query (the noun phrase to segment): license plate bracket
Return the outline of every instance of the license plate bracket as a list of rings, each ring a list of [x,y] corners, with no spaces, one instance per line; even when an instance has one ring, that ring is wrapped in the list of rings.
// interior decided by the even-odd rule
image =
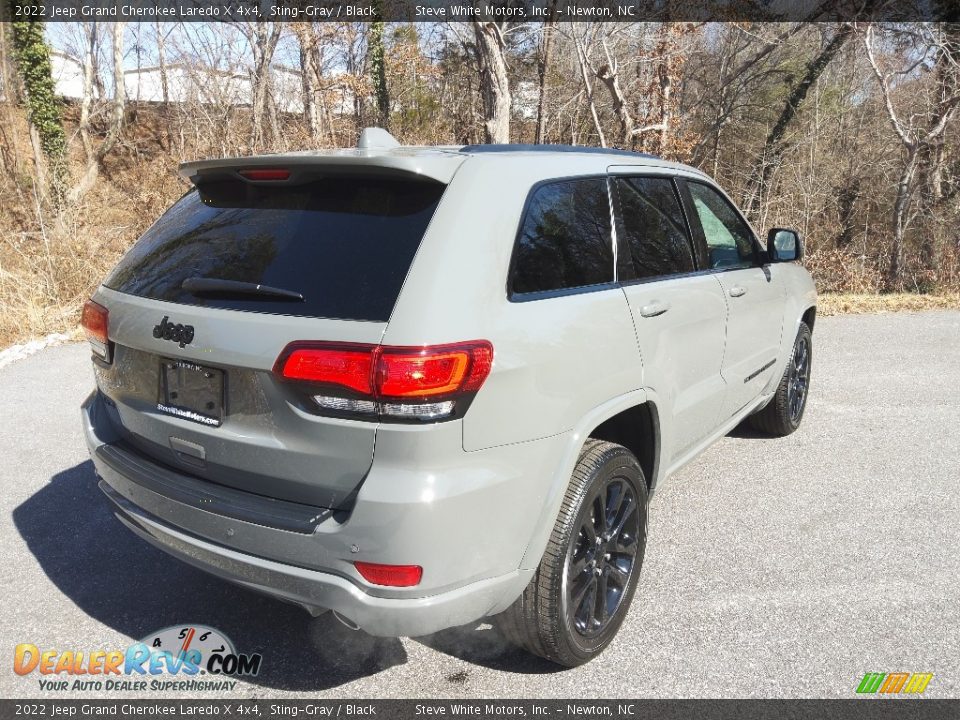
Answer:
[[[203,366],[183,360],[169,359],[162,359],[160,366],[160,383],[158,403],[158,410],[164,413],[209,426],[221,426],[224,414],[224,400],[225,374],[223,370]]]

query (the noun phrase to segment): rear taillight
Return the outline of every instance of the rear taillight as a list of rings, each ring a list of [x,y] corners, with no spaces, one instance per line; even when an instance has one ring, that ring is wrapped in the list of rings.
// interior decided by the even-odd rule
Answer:
[[[288,346],[280,372],[285,379],[298,380],[347,388],[362,394],[372,394],[373,390],[372,383],[374,355],[369,346],[355,345],[311,345]]]
[[[361,576],[371,584],[394,587],[410,587],[418,585],[422,577],[422,567],[413,565],[391,565],[361,562],[355,562],[354,564]]]
[[[109,313],[107,309],[92,300],[88,300],[83,307],[81,319],[81,325],[93,352],[104,361],[110,362],[110,343],[108,337],[108,329]]]
[[[405,347],[315,342],[298,342],[290,344],[279,357],[273,371],[283,379],[301,383],[317,407],[327,413],[352,415],[379,416],[384,419],[415,422],[434,421],[462,417],[474,396],[490,372],[493,359],[493,347],[488,341],[471,341],[453,344],[418,347]]]

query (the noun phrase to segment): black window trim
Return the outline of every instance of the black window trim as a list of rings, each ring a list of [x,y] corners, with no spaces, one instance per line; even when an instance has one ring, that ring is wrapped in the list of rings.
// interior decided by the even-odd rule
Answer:
[[[615,228],[610,177],[608,173],[591,173],[583,175],[575,175],[549,178],[538,181],[531,186],[527,194],[519,219],[513,243],[506,281],[506,292],[508,301],[512,303],[522,303],[603,291],[620,288],[618,277],[618,241]],[[537,191],[545,186],[580,180],[589,180],[591,179],[602,179],[605,183],[611,226],[610,239],[613,262],[613,280],[606,282],[568,288],[525,292],[521,293],[513,290],[514,271],[517,260],[517,248],[532,200]]]
[[[714,268],[705,266],[703,272],[712,274],[747,270],[764,267],[768,264],[765,249],[761,247],[758,239],[752,227],[736,204],[717,184],[698,178],[678,177],[678,185],[681,189],[681,196],[691,229],[695,228],[695,241],[701,245],[702,258],[698,258],[695,251],[695,261],[709,263],[709,252],[701,222],[695,212],[693,201],[688,185],[692,183],[702,185],[715,191],[725,200],[749,231],[752,245],[754,249],[754,260],[749,266],[743,266]],[[692,218],[696,218],[695,224]]]
[[[704,270],[700,265],[696,247],[694,242],[692,228],[686,207],[683,200],[683,195],[677,183],[677,176],[671,173],[655,173],[646,168],[639,172],[632,173],[619,170],[615,173],[607,175],[611,181],[620,178],[640,178],[663,179],[670,181],[672,185],[683,215],[687,233],[687,240],[690,246],[695,270],[641,278],[636,277],[632,261],[624,266],[629,267],[629,277],[618,277],[618,284],[622,287],[629,287],[637,285],[704,274]],[[623,216],[618,194],[612,190],[614,183],[610,182],[616,223],[621,225]],[[628,258],[632,258],[626,238],[620,238],[620,233],[616,233],[620,253]]]

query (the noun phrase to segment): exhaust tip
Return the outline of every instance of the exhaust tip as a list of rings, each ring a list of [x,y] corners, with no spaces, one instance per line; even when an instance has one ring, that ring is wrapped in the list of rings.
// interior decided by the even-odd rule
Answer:
[[[332,613],[335,618],[345,626],[350,629],[356,631],[361,629],[358,624],[342,615],[333,609]]]

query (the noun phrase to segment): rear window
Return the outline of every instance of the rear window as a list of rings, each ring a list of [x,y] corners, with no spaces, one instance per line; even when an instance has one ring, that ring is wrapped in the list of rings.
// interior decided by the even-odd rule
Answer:
[[[419,244],[438,204],[446,185],[429,181],[339,177],[288,187],[254,185],[241,181],[215,181],[190,191],[163,215],[128,252],[104,282],[108,288],[133,295],[183,304],[288,315],[386,322],[392,310]],[[194,294],[181,288],[184,281],[191,278],[209,278],[258,284],[302,294],[303,302],[278,297],[225,294]]]

